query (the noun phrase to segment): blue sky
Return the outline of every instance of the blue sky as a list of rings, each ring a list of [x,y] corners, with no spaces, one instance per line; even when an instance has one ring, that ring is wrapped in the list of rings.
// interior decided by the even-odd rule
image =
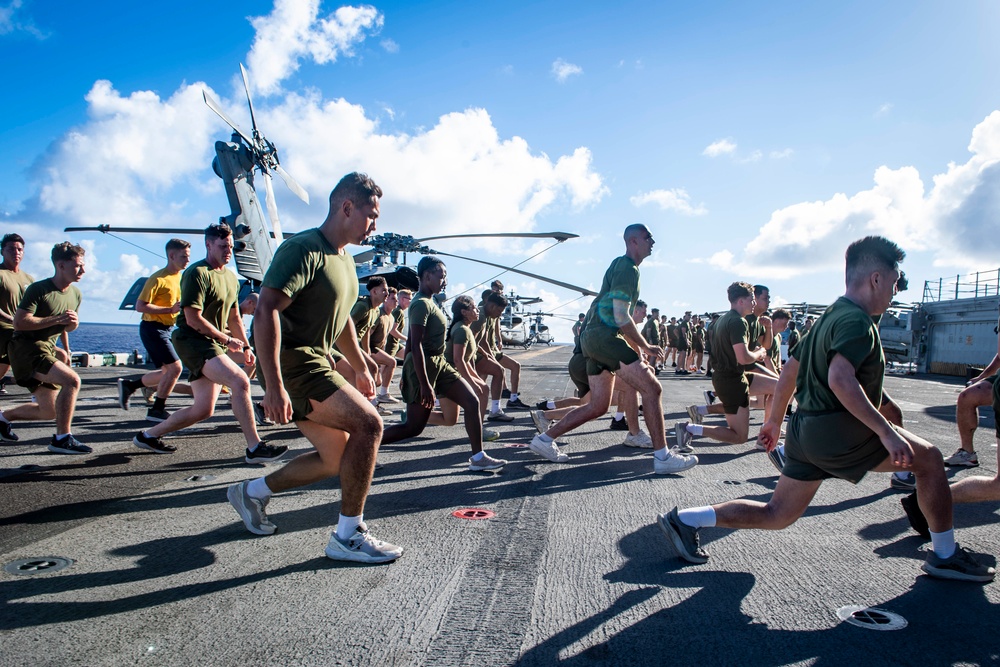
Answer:
[[[207,88],[242,125],[250,126],[238,74],[241,61],[250,69],[260,126],[281,151],[282,163],[310,192],[313,204],[305,206],[279,184],[276,196],[285,229],[305,229],[322,221],[326,193],[342,173],[367,170],[385,189],[379,230],[422,236],[441,232],[562,230],[580,234],[524,268],[596,288],[609,261],[622,252],[621,231],[630,222],[647,223],[658,242],[643,268],[643,299],[670,314],[725,308],[725,287],[736,278],[769,284],[776,300],[830,302],[842,289],[842,253],[848,242],[869,233],[885,233],[907,249],[908,300],[919,300],[923,280],[999,266],[1000,104],[1000,6],[993,2],[780,3],[752,6],[745,3],[393,2],[370,5],[254,0],[240,3],[0,2],[0,57],[8,64],[0,134],[7,156],[0,186],[0,209],[5,231],[17,231],[29,240],[27,266],[38,277],[49,274],[48,251],[70,225],[203,226],[228,212],[221,183],[211,172],[212,142],[229,138],[226,128],[200,100]],[[163,264],[155,255],[108,237],[75,234],[90,252],[81,314],[84,321],[134,322],[135,315],[115,311],[127,284]],[[514,264],[541,248],[535,244],[434,242],[443,251]],[[508,274],[501,278],[524,294],[545,296],[544,309],[575,313],[587,305],[570,292]],[[493,270],[451,259],[449,293],[493,277]],[[138,236],[128,240],[158,252],[166,238]]]

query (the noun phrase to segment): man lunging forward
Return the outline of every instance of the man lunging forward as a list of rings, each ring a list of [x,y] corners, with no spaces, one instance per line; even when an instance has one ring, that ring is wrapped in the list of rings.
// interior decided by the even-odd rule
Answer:
[[[227,495],[249,531],[263,536],[277,530],[264,511],[272,494],[304,486],[339,475],[342,495],[340,517],[325,552],[330,559],[374,563],[389,562],[403,555],[400,547],[375,539],[363,521],[363,508],[369,491],[382,432],[382,422],[370,401],[375,395],[374,381],[362,355],[350,314],[359,294],[353,258],[343,250],[349,244],[360,244],[375,228],[382,191],[366,174],[351,173],[343,178],[331,192],[329,213],[320,227],[297,234],[280,246],[264,279],[255,322],[255,339],[265,393],[262,403],[266,416],[283,425],[292,420],[317,451],[300,455],[270,475],[231,486]],[[356,374],[357,391],[335,369],[331,354],[334,342]]]

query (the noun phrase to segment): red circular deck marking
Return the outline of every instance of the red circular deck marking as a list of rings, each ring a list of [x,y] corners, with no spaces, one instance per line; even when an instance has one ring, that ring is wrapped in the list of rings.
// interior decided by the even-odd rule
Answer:
[[[530,445],[519,443],[506,443],[503,447],[510,448],[526,448]]]
[[[467,508],[454,511],[451,515],[457,518],[471,520],[480,520],[492,518],[496,514],[492,511],[483,509]]]

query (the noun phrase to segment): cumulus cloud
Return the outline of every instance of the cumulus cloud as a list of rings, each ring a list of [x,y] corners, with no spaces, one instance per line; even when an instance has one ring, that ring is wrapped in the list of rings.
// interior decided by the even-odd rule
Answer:
[[[733,154],[737,148],[737,144],[730,139],[726,138],[714,142],[705,148],[702,154],[709,157],[717,157],[726,154]]]
[[[772,150],[769,154],[770,159],[785,159],[791,157],[794,153],[793,149],[789,148],[784,149],[779,151],[777,150]]]
[[[580,75],[584,72],[580,66],[570,63],[561,58],[557,58],[552,64],[551,71],[553,75],[559,83],[563,83],[572,76]]]
[[[400,48],[398,43],[393,40],[389,38],[381,40],[380,44],[385,51],[392,54],[398,53]]]
[[[703,204],[691,205],[690,196],[685,189],[680,188],[674,189],[658,189],[630,197],[630,202],[637,207],[651,203],[657,204],[663,210],[671,210],[689,216],[697,216],[707,214],[707,209]]]
[[[995,232],[995,222],[1000,216],[1000,111],[995,111],[974,128],[968,149],[973,155],[963,164],[949,164],[945,172],[932,177],[933,186],[928,192],[918,172],[912,165],[894,169],[883,165],[875,171],[872,188],[850,195],[838,192],[826,200],[796,203],[775,211],[753,240],[746,244],[739,259],[727,250],[718,252],[706,261],[714,266],[741,274],[750,271],[759,276],[789,277],[805,273],[841,268],[844,249],[851,241],[869,234],[880,234],[891,238],[908,251],[931,251],[938,265],[957,266],[965,268],[994,267],[1000,252],[1000,239]]]
[[[268,95],[279,92],[281,82],[298,69],[303,58],[309,57],[317,64],[334,63],[340,55],[353,55],[353,48],[371,33],[377,33],[383,25],[384,17],[376,8],[369,5],[341,7],[325,17],[319,17],[319,0],[275,0],[273,11],[269,15],[250,18],[256,33],[247,61],[251,75],[251,84],[257,93]]]

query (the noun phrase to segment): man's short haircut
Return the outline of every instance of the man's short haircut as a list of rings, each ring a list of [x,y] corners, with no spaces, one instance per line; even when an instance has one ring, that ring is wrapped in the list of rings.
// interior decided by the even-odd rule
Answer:
[[[747,282],[737,281],[730,285],[727,290],[727,294],[730,304],[734,303],[740,299],[749,296],[753,296],[754,292],[753,286]]]
[[[580,313],[578,316],[578,320],[579,319],[585,318],[586,315],[584,313]]]
[[[487,289],[482,292],[481,297],[481,302],[485,302],[491,293],[493,293],[491,289]]]
[[[182,250],[191,247],[191,243],[183,239],[176,238],[172,238],[166,243],[165,248],[165,252],[169,253],[170,251],[175,250]]]
[[[0,241],[0,250],[5,249],[9,243],[21,243],[22,247],[23,247],[25,243],[23,238],[19,234],[15,233],[7,233]]]
[[[387,287],[386,279],[382,276],[371,276],[367,281],[366,286],[369,292],[377,287]]]
[[[845,254],[846,274],[846,281],[848,285],[867,277],[876,271],[888,272],[898,269],[899,264],[905,257],[905,252],[896,244],[881,236],[868,236],[850,244]]]
[[[637,309],[641,307],[648,307],[648,305],[645,301],[641,300],[637,300],[635,308]]]
[[[495,280],[491,282],[490,288],[493,291],[503,292],[504,288],[504,284],[499,280]]]
[[[399,297],[404,297],[402,296],[408,297],[408,298],[412,296],[412,292],[408,289],[399,289],[397,293],[398,298]]]
[[[484,298],[485,303],[492,303],[497,305],[503,308],[506,308],[508,301],[505,296],[499,293],[490,291]]]
[[[72,260],[78,257],[82,257],[86,254],[84,248],[66,241],[55,245],[52,250],[51,255],[51,259],[54,265],[58,262]]]
[[[788,326],[790,330],[794,330],[797,328],[797,324],[794,319],[790,319],[788,325]]]
[[[659,310],[658,308],[654,308],[650,311],[654,314],[659,314]]]
[[[640,223],[635,223],[626,227],[623,234],[623,238],[626,243],[632,238],[644,232],[648,234],[648,230],[646,226]]]
[[[435,270],[439,266],[444,266],[444,262],[440,258],[433,256],[423,256],[418,263],[417,270],[418,277],[422,276],[426,272]]]
[[[769,292],[769,288],[764,285],[757,284],[753,286],[754,296],[757,297],[762,296],[764,292]]]
[[[904,271],[900,270],[900,274],[897,283],[896,288],[898,292],[906,291],[908,288],[908,280],[906,276]]]
[[[366,174],[358,172],[353,172],[344,176],[332,190],[329,199],[331,211],[338,208],[345,201],[350,201],[356,205],[367,204],[374,204],[383,194],[381,188]]]
[[[387,294],[390,296],[396,296],[398,292],[397,288],[389,286],[387,288]]]
[[[207,242],[212,239],[226,239],[232,235],[232,230],[226,222],[220,222],[208,226],[205,230],[205,241]]]
[[[785,319],[791,321],[791,314],[787,309],[779,308],[774,310],[771,316],[772,321],[777,320]]]

